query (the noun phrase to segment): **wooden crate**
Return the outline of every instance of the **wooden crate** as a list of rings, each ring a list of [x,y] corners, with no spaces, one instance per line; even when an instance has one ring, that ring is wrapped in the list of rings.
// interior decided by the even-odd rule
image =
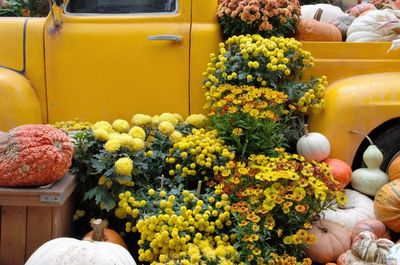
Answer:
[[[54,238],[71,235],[72,223],[72,219],[74,208],[74,191],[76,187],[76,177],[70,174],[68,174],[61,179],[48,187],[40,188],[0,188],[0,239],[0,265],[23,265],[33,252],[41,245],[47,241]]]

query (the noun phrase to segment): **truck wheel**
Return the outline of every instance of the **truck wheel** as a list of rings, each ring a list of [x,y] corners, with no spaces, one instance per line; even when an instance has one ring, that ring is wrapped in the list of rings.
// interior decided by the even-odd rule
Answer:
[[[388,168],[389,164],[394,157],[400,150],[400,124],[396,124],[383,132],[373,139],[374,144],[380,149],[384,156],[383,158],[383,162],[380,167],[382,171],[386,172],[387,168]],[[358,151],[357,152],[356,157],[353,164],[353,170],[361,167],[366,167],[362,160],[363,153],[368,145],[363,142]]]

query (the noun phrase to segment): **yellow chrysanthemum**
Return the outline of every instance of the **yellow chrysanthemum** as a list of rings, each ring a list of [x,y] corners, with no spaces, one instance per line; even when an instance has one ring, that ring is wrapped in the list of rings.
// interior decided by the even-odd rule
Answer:
[[[154,125],[158,125],[160,122],[159,116],[157,115],[153,115],[155,116],[151,117],[151,123]]]
[[[145,146],[145,142],[141,139],[139,138],[133,138],[132,145],[130,146],[130,150],[136,151],[143,150]]]
[[[176,119],[180,122],[183,122],[184,121],[182,116],[178,113],[176,113],[172,114],[174,115]]]
[[[132,118],[131,122],[132,122],[133,125],[139,126],[143,126],[151,124],[152,120],[152,117],[148,115],[140,114],[135,114]]]
[[[124,157],[119,159],[115,162],[115,169],[117,174],[120,175],[130,176],[132,172],[133,168],[133,161],[128,157]]]
[[[113,122],[112,126],[115,131],[122,133],[126,133],[128,132],[130,127],[128,121],[122,119],[118,119]]]
[[[169,135],[175,130],[175,128],[173,124],[167,121],[164,121],[159,124],[158,129],[159,130],[164,134]]]
[[[182,133],[176,130],[172,132],[169,136],[170,140],[174,143],[176,143],[182,140],[183,136]]]
[[[107,180],[106,176],[102,175],[99,179],[98,181],[98,185],[104,185],[105,184]]]
[[[126,213],[124,209],[120,207],[119,207],[115,209],[114,214],[117,218],[121,219],[125,219],[126,217]]]
[[[101,129],[99,128],[106,130],[107,132],[111,132],[113,131],[112,126],[111,124],[106,121],[101,121],[97,122],[91,127],[93,131],[97,129]]]
[[[202,128],[206,127],[208,121],[207,117],[202,114],[193,114],[187,117],[185,122],[197,128]]]
[[[144,140],[145,140],[146,136],[146,134],[144,130],[140,127],[138,126],[134,126],[134,128],[133,126],[129,132],[129,135],[134,138],[138,138]]]
[[[100,128],[93,130],[93,133],[95,137],[95,138],[101,141],[107,141],[109,138],[109,133],[103,128]]]
[[[113,153],[119,150],[121,147],[120,141],[116,139],[110,139],[112,140],[108,140],[105,144],[104,147],[107,152],[112,153]]]
[[[168,121],[174,125],[176,125],[178,123],[178,119],[176,118],[175,114],[173,114],[165,112],[166,113],[162,113],[159,117],[159,121],[161,122],[164,121]]]

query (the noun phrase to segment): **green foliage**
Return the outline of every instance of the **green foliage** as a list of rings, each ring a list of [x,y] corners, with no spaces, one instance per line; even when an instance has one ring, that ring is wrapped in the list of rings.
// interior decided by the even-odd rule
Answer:
[[[28,8],[30,12],[30,16],[35,17],[44,17],[48,15],[50,10],[48,0],[28,0]]]

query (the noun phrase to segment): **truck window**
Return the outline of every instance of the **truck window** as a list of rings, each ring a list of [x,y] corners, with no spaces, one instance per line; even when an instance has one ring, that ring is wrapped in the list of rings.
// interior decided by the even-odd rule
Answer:
[[[113,14],[119,14],[142,13],[172,13],[176,11],[177,3],[178,0],[71,0],[68,5],[67,11],[71,13],[82,13]]]

